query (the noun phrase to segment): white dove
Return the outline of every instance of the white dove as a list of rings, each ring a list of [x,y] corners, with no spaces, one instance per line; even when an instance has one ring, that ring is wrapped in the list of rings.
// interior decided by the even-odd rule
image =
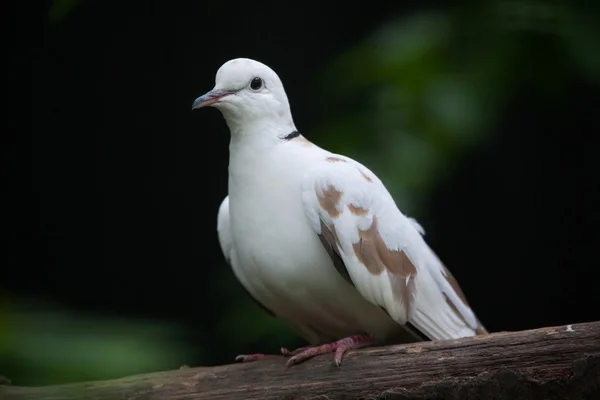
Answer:
[[[456,281],[424,240],[421,226],[399,210],[390,194],[374,173],[353,159],[324,150],[303,137],[295,127],[286,93],[279,77],[270,67],[251,59],[239,58],[225,62],[216,73],[215,88],[194,101],[192,109],[208,106],[216,107],[223,115],[231,133],[228,192],[219,209],[217,229],[222,250],[235,275],[253,298],[268,311],[282,320],[312,345],[291,352],[282,347],[283,355],[290,356],[286,365],[293,365],[320,354],[335,352],[334,361],[339,366],[346,351],[376,344],[425,340],[449,339],[487,333],[472,311]],[[263,354],[238,355],[237,360],[249,361],[275,356]]]

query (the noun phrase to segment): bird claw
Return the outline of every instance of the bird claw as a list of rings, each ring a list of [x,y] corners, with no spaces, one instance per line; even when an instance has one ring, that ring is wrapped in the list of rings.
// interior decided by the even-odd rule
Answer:
[[[334,362],[337,367],[341,366],[345,354],[348,350],[362,348],[372,344],[372,340],[370,336],[366,335],[358,335],[339,340],[335,342],[325,344],[317,346],[308,346],[297,349],[291,352],[283,347],[282,350],[282,354],[291,356],[286,363],[286,367],[290,367],[296,365],[316,356],[329,353],[334,352]]]
[[[291,351],[286,348],[282,347],[280,350],[282,355],[287,357],[291,357],[296,355],[308,349],[315,347],[316,346],[304,346]]]
[[[305,360],[295,356],[291,356],[286,363],[286,368],[288,368],[301,362]]]
[[[292,351],[282,346],[280,350],[282,356],[290,357],[286,363],[286,367],[290,367],[301,363],[318,355],[327,354],[334,352],[334,362],[337,367],[341,366],[344,355],[348,350],[362,348],[372,344],[372,340],[370,336],[366,335],[358,335],[349,337],[330,343],[314,346],[303,346]],[[277,358],[281,357],[280,355],[255,353],[257,354],[239,355],[234,359],[239,362],[250,362],[264,359]]]

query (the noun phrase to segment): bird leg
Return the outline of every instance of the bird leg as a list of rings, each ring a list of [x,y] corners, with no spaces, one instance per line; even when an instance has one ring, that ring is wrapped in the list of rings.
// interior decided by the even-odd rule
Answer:
[[[369,335],[364,334],[347,337],[334,342],[321,345],[302,347],[291,352],[283,347],[281,350],[283,355],[287,356],[291,356],[285,365],[288,367],[298,364],[318,355],[326,354],[334,352],[334,362],[339,367],[342,363],[343,356],[348,350],[366,347],[374,343]]]

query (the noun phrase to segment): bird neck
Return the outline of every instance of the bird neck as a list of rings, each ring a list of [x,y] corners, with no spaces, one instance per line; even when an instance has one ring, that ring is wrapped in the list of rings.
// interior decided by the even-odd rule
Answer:
[[[235,118],[225,118],[230,131],[231,137],[231,142],[230,147],[232,151],[236,148],[246,148],[249,150],[258,151],[262,149],[266,150],[275,146],[285,141],[284,137],[297,130],[291,118],[287,120],[268,118],[270,119],[257,119],[249,121],[242,121]]]

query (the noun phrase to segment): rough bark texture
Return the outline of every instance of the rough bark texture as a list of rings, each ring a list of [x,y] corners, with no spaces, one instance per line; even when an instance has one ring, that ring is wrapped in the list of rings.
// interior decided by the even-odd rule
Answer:
[[[141,375],[113,380],[34,388],[7,386],[0,386],[0,400],[43,400],[76,399],[80,400],[205,399],[427,399],[600,399],[600,321],[517,332],[502,332],[484,336],[445,341],[426,342],[365,349],[349,352],[340,368],[334,366],[331,355],[319,357],[288,369],[284,368],[284,359],[211,367],[187,368],[175,371]]]

